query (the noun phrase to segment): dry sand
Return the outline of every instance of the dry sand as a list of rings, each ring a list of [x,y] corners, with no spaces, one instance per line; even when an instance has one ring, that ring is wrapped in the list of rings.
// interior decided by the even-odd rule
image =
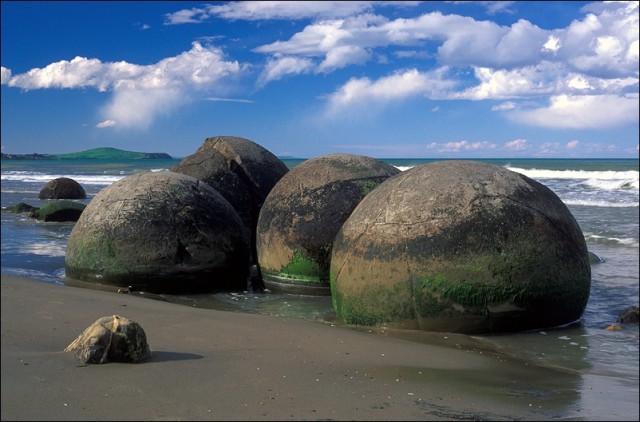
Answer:
[[[574,375],[537,368],[476,347],[469,337],[432,333],[418,335],[420,342],[319,322],[282,317],[200,309],[128,295],[58,285],[3,275],[1,282],[1,419],[6,420],[514,420],[536,420],[570,416],[567,410],[574,396],[551,400],[527,392],[548,382],[547,388],[565,388],[573,383]],[[97,318],[115,314],[137,321],[144,328],[153,354],[152,358],[140,364],[111,363],[84,366],[63,349]]]

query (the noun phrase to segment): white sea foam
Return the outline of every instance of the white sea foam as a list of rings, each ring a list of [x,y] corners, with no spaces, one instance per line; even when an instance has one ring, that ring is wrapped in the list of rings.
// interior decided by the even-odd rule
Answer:
[[[30,254],[44,256],[65,256],[66,250],[66,245],[59,242],[55,242],[37,242],[26,244],[21,248],[20,252],[24,254]]]
[[[597,189],[606,190],[633,189],[639,190],[639,180],[636,178],[635,180],[629,179],[588,179],[581,183],[586,186],[592,187]]]
[[[127,176],[125,175],[68,175],[48,174],[37,172],[11,171],[2,172],[1,177],[3,180],[18,181],[29,183],[45,183],[51,180],[62,177],[66,177],[74,180],[81,184],[94,185],[109,185]]]
[[[634,187],[638,189],[639,172],[634,170],[620,171],[596,171],[574,170],[559,170],[537,169],[525,169],[514,167],[506,167],[512,171],[517,172],[533,179],[570,179],[579,180],[602,181],[620,181],[624,183],[628,183],[629,187]]]
[[[621,238],[598,235],[590,233],[584,233],[585,240],[590,241],[596,243],[605,243],[616,244],[634,247],[639,247],[640,245],[637,239],[631,238]]]
[[[626,208],[640,207],[640,204],[638,201],[632,202],[615,202],[602,199],[568,199],[566,198],[562,201],[567,205],[585,206],[598,207]]]

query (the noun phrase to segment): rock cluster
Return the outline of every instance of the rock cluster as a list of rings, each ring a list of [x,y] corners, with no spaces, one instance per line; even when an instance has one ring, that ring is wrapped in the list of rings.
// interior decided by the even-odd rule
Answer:
[[[168,171],[130,175],[100,191],[82,212],[70,236],[65,259],[66,274],[69,278],[159,293],[208,292],[224,290],[271,289],[304,294],[330,294],[337,317],[348,324],[393,326],[413,329],[470,333],[493,333],[551,327],[574,322],[581,317],[589,297],[591,270],[595,255],[588,253],[581,229],[563,202],[548,187],[517,173],[488,163],[453,160],[429,163],[403,172],[382,160],[351,154],[330,154],[306,160],[290,170],[268,150],[243,137],[221,136],[207,138],[199,149]]]
[[[384,180],[400,172],[397,168],[385,162],[364,156],[348,154],[329,154],[307,160],[295,167],[275,185],[264,202],[258,222],[256,243],[259,262],[265,285],[274,290],[312,294],[329,294],[329,267],[334,237],[344,222],[362,199]]]

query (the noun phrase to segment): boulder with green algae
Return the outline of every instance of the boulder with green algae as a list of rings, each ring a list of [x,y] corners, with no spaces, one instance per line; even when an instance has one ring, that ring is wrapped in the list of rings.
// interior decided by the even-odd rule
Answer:
[[[146,172],[132,175],[118,181],[100,191],[87,206],[69,236],[65,259],[66,276],[72,279],[131,288],[156,293],[180,293],[246,289],[250,263],[249,241],[238,214],[222,195],[205,183],[187,175],[171,172]]]
[[[39,209],[39,207],[36,207],[23,202],[11,206],[3,207],[2,210],[7,212],[18,213],[32,213]]]
[[[69,200],[56,200],[50,202],[43,206],[35,209],[30,212],[30,216],[44,222],[74,222],[78,220],[86,207],[86,204]]]
[[[360,202],[341,228],[334,241],[331,263],[331,287],[333,306],[339,318],[348,324],[367,325],[384,325],[413,329],[467,333],[490,333],[525,330],[563,325],[580,320],[589,297],[591,273],[589,256],[581,229],[565,204],[547,187],[525,176],[495,165],[468,161],[443,161],[418,166],[384,182]]]
[[[256,245],[259,264],[266,288],[294,293],[329,295],[329,267],[332,243],[339,228],[359,202],[371,191],[386,179],[400,172],[397,168],[385,162],[361,155],[343,154],[329,154],[304,161],[285,174],[273,188],[266,199],[259,215],[256,237]]]

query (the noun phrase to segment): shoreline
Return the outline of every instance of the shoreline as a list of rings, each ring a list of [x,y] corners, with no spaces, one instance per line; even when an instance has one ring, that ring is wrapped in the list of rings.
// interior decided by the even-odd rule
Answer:
[[[203,309],[131,295],[59,285],[2,274],[1,317],[2,420],[457,420],[540,420],[558,418],[597,420],[608,414],[599,402],[589,403],[594,409],[581,409],[581,390],[591,388],[582,375],[540,367],[480,348],[470,337],[436,333],[419,333],[420,342],[322,322],[275,316]],[[139,364],[111,363],[100,365],[83,365],[63,349],[97,318],[116,314],[136,321],[144,328],[153,357]]]

